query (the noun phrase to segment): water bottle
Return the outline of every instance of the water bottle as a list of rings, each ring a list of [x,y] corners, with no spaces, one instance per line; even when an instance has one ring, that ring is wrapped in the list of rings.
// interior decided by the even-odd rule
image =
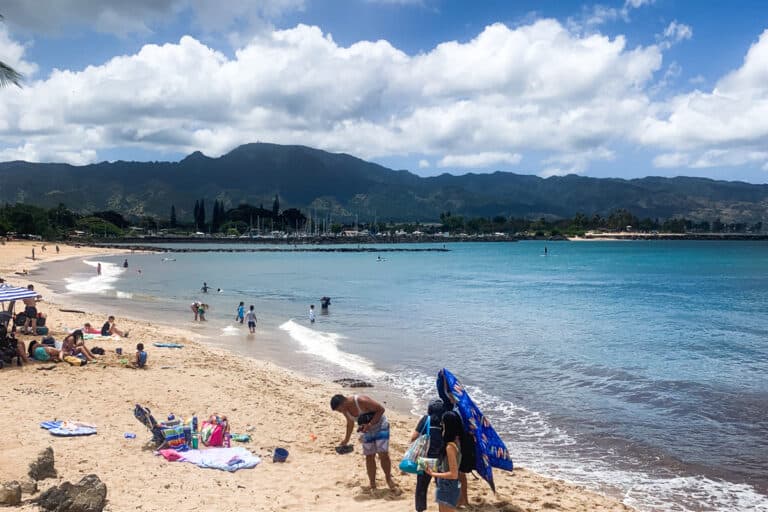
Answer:
[[[230,448],[231,446],[231,434],[229,433],[225,433],[224,438],[224,444],[226,448]]]
[[[197,450],[198,446],[198,421],[196,416],[193,416],[192,421],[192,435],[191,433],[192,441],[192,448]]]

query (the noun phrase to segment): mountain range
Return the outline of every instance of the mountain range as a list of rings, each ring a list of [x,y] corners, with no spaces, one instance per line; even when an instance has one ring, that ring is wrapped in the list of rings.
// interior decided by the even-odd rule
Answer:
[[[271,207],[274,196],[278,193],[282,208],[295,207],[319,216],[330,215],[334,220],[437,221],[442,212],[473,217],[495,215],[535,218],[555,218],[570,217],[577,213],[605,215],[622,207],[637,216],[663,219],[681,216],[694,220],[714,220],[719,218],[724,222],[747,222],[768,221],[768,185],[685,177],[649,177],[637,179],[593,178],[574,175],[544,178],[505,172],[421,177],[404,170],[394,170],[345,154],[331,153],[303,146],[255,143],[243,145],[218,158],[210,158],[197,151],[178,162],[105,162],[82,166],[57,163],[32,163],[21,161],[0,163],[0,202],[21,202],[49,207],[62,203],[73,210],[85,212],[111,209],[129,215],[152,215],[167,218],[173,204],[180,219],[191,218],[195,200],[223,200],[226,207],[234,207],[243,202]]]

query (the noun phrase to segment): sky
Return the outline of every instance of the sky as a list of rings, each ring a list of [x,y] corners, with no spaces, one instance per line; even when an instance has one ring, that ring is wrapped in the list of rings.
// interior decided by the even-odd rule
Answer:
[[[4,0],[0,9],[0,59],[25,75],[23,87],[0,88],[0,161],[64,162],[80,165],[108,160],[178,160],[197,150],[215,158],[247,142],[299,144],[352,155],[423,176],[501,171],[548,176],[575,174],[598,177],[690,176],[768,184],[768,5],[763,1],[703,2],[696,0],[624,0],[608,2],[477,0],[131,0]]]

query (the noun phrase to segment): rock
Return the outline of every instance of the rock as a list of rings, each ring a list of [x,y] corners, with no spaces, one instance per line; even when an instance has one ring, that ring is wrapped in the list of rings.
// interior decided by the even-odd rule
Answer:
[[[34,494],[38,492],[38,486],[36,481],[29,478],[24,478],[20,482],[22,493],[27,494]]]
[[[35,501],[42,509],[57,512],[100,512],[104,509],[106,502],[107,488],[97,475],[92,474],[84,477],[75,485],[67,481],[56,487],[52,487],[43,493]]]
[[[54,465],[54,453],[52,447],[48,447],[40,453],[37,459],[30,464],[28,474],[32,479],[37,481],[49,478],[55,478],[57,475]]]
[[[358,388],[362,388],[373,387],[373,384],[358,379],[348,378],[344,378],[340,379],[337,379],[332,382],[342,385],[342,387]]]
[[[9,506],[16,506],[20,504],[22,492],[19,482],[14,481],[3,483],[0,487],[0,505]]]

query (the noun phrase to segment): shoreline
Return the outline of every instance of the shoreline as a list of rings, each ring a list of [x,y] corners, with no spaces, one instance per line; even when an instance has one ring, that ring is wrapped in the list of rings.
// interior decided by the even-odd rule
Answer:
[[[64,480],[77,481],[84,474],[97,473],[108,486],[108,510],[134,510],[137,499],[142,501],[142,510],[256,509],[261,510],[358,510],[362,501],[369,510],[412,510],[415,478],[393,472],[402,492],[364,489],[367,481],[358,443],[353,455],[337,456],[332,449],[343,435],[343,419],[329,410],[326,401],[335,392],[350,393],[348,389],[264,361],[238,356],[229,351],[198,342],[193,332],[153,322],[126,319],[116,310],[120,326],[131,330],[129,339],[99,342],[108,352],[96,362],[80,368],[59,364],[51,371],[39,371],[40,363],[0,370],[6,386],[0,394],[13,409],[16,420],[8,427],[6,456],[0,463],[0,481],[19,478],[38,451],[49,445],[54,447],[59,478],[41,482],[42,489]],[[155,457],[144,443],[151,435],[131,416],[134,402],[149,406],[159,419],[172,410],[176,415],[223,413],[229,416],[234,431],[248,431],[255,440],[245,446],[265,459],[257,468],[231,474],[201,469]],[[470,479],[471,510],[494,511],[533,510],[633,510],[623,504],[573,484],[540,476],[517,466],[513,473],[494,471],[498,492],[494,496],[484,482]],[[58,339],[68,327],[99,319],[90,309],[84,314],[59,312],[60,297],[41,285],[38,291],[52,297],[40,305],[47,314],[50,333]],[[32,268],[23,255],[39,243],[14,242],[3,247],[0,256],[0,275],[19,287],[36,281],[34,275],[18,276],[8,272],[23,265]],[[55,418],[94,422],[99,428],[99,435],[87,438],[55,439],[37,427],[38,422]],[[388,415],[393,428],[390,452],[395,465],[404,451],[416,418],[391,409]],[[130,370],[119,365],[114,349],[117,345],[130,352],[136,342],[145,342],[150,354],[148,370]],[[113,250],[83,248],[83,253],[66,245],[58,259],[117,253]],[[286,464],[271,464],[267,451],[277,446],[287,447],[291,454]],[[174,351],[151,347],[152,340],[182,342],[186,348]],[[379,387],[360,391],[380,399]],[[123,432],[136,432],[137,439],[123,439]],[[26,495],[23,510],[34,510]],[[428,510],[437,510],[430,493]],[[318,467],[323,467],[322,478],[317,476]],[[46,257],[37,266],[54,260]],[[25,342],[34,337],[20,336]]]

